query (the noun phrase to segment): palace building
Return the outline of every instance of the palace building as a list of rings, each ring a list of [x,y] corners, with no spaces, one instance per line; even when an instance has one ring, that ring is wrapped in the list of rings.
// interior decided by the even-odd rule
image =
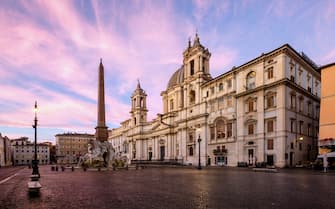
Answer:
[[[71,133],[65,133],[61,134],[57,134],[55,135],[56,141],[56,159],[58,164],[77,164],[79,161],[80,156],[81,156],[85,155],[88,151],[88,146],[89,142],[95,140],[95,136],[91,134]]]
[[[319,154],[326,154],[331,155],[330,153],[335,156],[335,112],[333,109],[335,106],[335,86],[333,82],[335,82],[335,63],[332,63],[321,67],[322,82],[321,95],[322,95],[321,100],[320,123],[319,149]]]
[[[235,166],[242,164],[251,166],[261,162],[279,167],[302,165],[314,160],[317,154],[317,142],[319,126],[320,86],[320,72],[317,66],[303,53],[299,53],[287,44],[257,57],[214,78],[210,75],[210,64],[211,52],[200,43],[197,33],[192,44],[190,40],[187,47],[184,51],[182,65],[175,71],[167,82],[167,88],[161,92],[163,103],[163,112],[151,121],[147,121],[147,114],[146,93],[141,87],[139,82],[131,97],[131,105],[130,118],[121,123],[121,127],[109,130],[109,140],[117,151],[123,155],[127,155],[132,162],[141,161],[167,161],[196,166],[200,155],[201,164],[209,166],[222,165]]]
[[[12,154],[13,161],[13,165],[32,165],[33,159],[34,159],[35,149],[35,145],[33,142],[29,141],[28,137],[22,137],[20,138],[11,140]],[[45,164],[49,164],[50,162],[50,152],[48,144],[44,143],[38,143],[36,146],[37,156],[38,162],[40,165]]]

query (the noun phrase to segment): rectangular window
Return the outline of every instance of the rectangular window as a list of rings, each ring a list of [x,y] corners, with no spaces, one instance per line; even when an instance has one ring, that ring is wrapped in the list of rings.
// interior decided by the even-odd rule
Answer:
[[[299,121],[299,133],[302,134],[303,134],[303,121]]]
[[[214,127],[210,127],[210,132],[211,140],[214,140],[215,138],[215,128]]]
[[[295,101],[296,97],[295,95],[291,95],[291,101],[290,99],[291,104],[290,102],[290,107],[291,109],[295,109],[295,107],[296,99]]]
[[[267,142],[267,149],[269,150],[273,150],[274,148],[274,143],[273,139],[268,139]]]
[[[299,68],[298,77],[298,84],[301,85],[302,75],[303,71],[300,69]]]
[[[311,124],[308,124],[308,136],[311,136],[311,126],[312,128]]]
[[[268,120],[267,123],[267,130],[268,134],[269,132],[273,132],[274,130],[274,121],[272,120]]]
[[[194,141],[193,134],[189,134],[189,143],[195,142]]]
[[[308,115],[311,115],[311,102],[308,102],[307,111],[308,111]]]
[[[223,83],[220,83],[219,86],[219,91],[223,91]]]
[[[227,107],[232,107],[233,105],[232,98],[230,95],[227,99]]]
[[[194,60],[191,60],[190,63],[190,75],[194,75]]]
[[[254,104],[254,100],[249,100],[248,103],[248,112],[250,112],[255,111]]]
[[[170,110],[172,111],[174,108],[174,103],[172,98],[170,101]]]
[[[216,110],[217,105],[216,100],[214,100],[210,102],[210,106],[211,112],[217,111]]]
[[[295,132],[295,120],[291,119],[291,132]]]
[[[300,141],[299,145],[299,149],[301,152],[302,148],[302,143]]]
[[[215,92],[215,88],[213,87],[209,88],[211,89],[211,94],[213,95]]]
[[[219,109],[223,109],[224,107],[224,97],[220,97],[219,99],[218,97],[218,103]]]
[[[204,57],[202,57],[202,72],[205,72],[206,60],[206,58]]]
[[[302,112],[303,110],[303,99],[301,98],[299,98],[299,112]]]
[[[267,108],[271,108],[275,106],[274,101],[274,95],[269,95],[271,96],[267,96],[266,100],[267,104],[266,102],[267,105]]]
[[[254,124],[249,124],[248,127],[248,133],[249,135],[254,134]]]
[[[193,156],[193,146],[189,146],[189,156]]]
[[[227,81],[227,88],[231,88],[232,86],[232,81],[233,80],[229,79]]]
[[[227,137],[232,137],[232,123],[227,123]]]
[[[267,75],[268,75],[268,79],[272,79],[273,77],[273,67],[269,67],[271,68],[268,68]]]

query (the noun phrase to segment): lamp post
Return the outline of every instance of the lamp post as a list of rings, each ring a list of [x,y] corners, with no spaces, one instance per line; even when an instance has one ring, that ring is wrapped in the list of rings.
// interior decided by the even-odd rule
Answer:
[[[39,179],[40,176],[38,168],[37,151],[37,120],[38,122],[37,117],[37,101],[35,101],[34,112],[35,112],[34,125],[31,127],[33,127],[35,132],[34,139],[34,159],[32,165],[33,170],[32,173],[33,176],[38,176]]]
[[[199,130],[198,141],[198,145],[199,149],[198,147],[199,152],[198,165],[197,169],[200,170],[202,169],[201,165],[200,152],[200,144],[201,140],[200,135],[200,130],[198,129]]]

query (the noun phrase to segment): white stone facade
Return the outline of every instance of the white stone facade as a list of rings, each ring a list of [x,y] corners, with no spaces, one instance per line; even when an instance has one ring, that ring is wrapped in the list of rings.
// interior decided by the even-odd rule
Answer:
[[[22,137],[20,138],[11,140],[12,150],[13,160],[13,164],[16,165],[31,165],[32,163],[33,158],[34,160],[35,148],[34,143],[30,142],[27,137]],[[48,144],[40,143],[38,144],[37,145],[37,159],[39,160],[39,164],[41,165],[50,163],[50,152]]]
[[[251,165],[262,162],[279,167],[290,166],[307,163],[314,160],[317,150],[317,142],[320,96],[320,74],[317,68],[308,58],[296,52],[290,45],[286,44],[270,52],[264,54],[215,78],[210,75],[209,61],[211,55],[207,48],[201,45],[197,34],[193,44],[189,44],[183,55],[183,65],[172,76],[168,83],[167,89],[161,93],[163,100],[163,114],[158,114],[156,118],[149,122],[146,121],[146,94],[139,84],[132,97],[131,118],[121,123],[121,127],[109,130],[109,139],[117,151],[128,156],[132,160],[153,160],[176,161],[188,165],[197,165],[199,156],[199,141],[200,137],[200,156],[202,165],[221,165],[236,166],[241,162]]]

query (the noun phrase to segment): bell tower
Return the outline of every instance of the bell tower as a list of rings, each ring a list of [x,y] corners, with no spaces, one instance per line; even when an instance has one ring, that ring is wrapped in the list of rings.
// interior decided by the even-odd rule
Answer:
[[[136,126],[141,124],[147,121],[147,113],[148,111],[146,105],[146,99],[147,95],[143,89],[141,88],[139,80],[138,81],[137,88],[136,88],[131,97],[132,103],[131,111],[130,111],[132,119],[133,125]]]
[[[210,79],[211,77],[209,71],[209,62],[211,54],[200,42],[200,39],[197,32],[196,31],[195,37],[192,46],[190,38],[189,40],[187,49],[183,52],[184,77],[187,80],[193,80],[193,78],[197,78],[201,77],[206,81]]]
[[[190,38],[188,42],[188,47],[184,50],[183,55],[184,80],[183,85],[183,93],[184,97],[183,102],[184,106],[192,106],[201,102],[203,98],[201,94],[201,85],[211,79],[211,76],[209,72],[209,62],[211,54],[208,49],[203,46],[200,42],[200,40],[197,31],[192,45]]]

